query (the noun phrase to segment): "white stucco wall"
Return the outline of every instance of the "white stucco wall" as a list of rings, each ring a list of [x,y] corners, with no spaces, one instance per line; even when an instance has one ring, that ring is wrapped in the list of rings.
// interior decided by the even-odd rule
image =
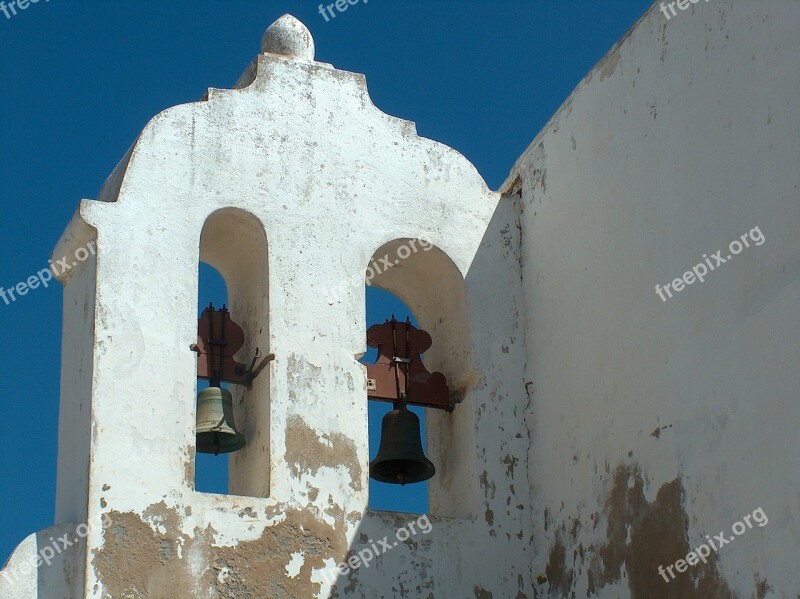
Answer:
[[[0,580],[10,597],[66,597],[85,567],[86,597],[311,597],[504,597],[795,597],[800,586],[795,564],[800,541],[800,452],[798,386],[800,261],[800,109],[796,100],[800,84],[800,1],[697,3],[668,20],[655,6],[582,83],[515,165],[501,195],[490,191],[470,163],[450,148],[416,136],[414,124],[384,115],[370,102],[363,77],[313,61],[313,40],[291,20],[271,38],[234,90],[211,90],[202,102],[172,108],[152,119],[94,201],[84,201],[54,254],[62,257],[96,237],[97,254],[66,280],[58,521],[96,521],[104,513],[112,525],[90,529],[85,545],[75,546],[66,578]],[[413,255],[373,281],[404,298],[440,344],[426,354],[429,366],[443,371],[462,402],[453,414],[429,413],[429,452],[440,471],[431,484],[431,532],[402,542],[366,567],[330,579],[325,569],[393,534],[413,516],[368,511],[365,368],[356,361],[365,349],[363,276],[370,259],[408,239],[425,238],[438,249]],[[251,389],[237,392],[237,422],[252,444],[231,462],[232,497],[194,492],[194,423],[197,262],[202,257],[223,271],[232,295],[232,312],[248,336],[244,361],[256,346],[277,356]],[[767,519],[666,583],[657,571],[760,508]],[[655,292],[728,244],[748,233],[750,247],[665,301]],[[38,547],[33,535],[17,551],[5,569]]]
[[[660,597],[796,597],[800,586],[796,555],[800,544],[800,401],[800,319],[797,312],[800,295],[800,70],[800,1],[715,0],[697,3],[668,21],[656,5],[581,84],[516,164],[504,189],[521,193],[528,378],[531,382],[529,478],[532,482],[533,570],[538,596]],[[761,506],[768,519],[719,549],[710,559],[665,582],[657,572],[722,530],[730,538],[732,525]],[[725,260],[729,243],[757,227],[766,240],[743,251],[664,302],[654,293],[720,249]]]

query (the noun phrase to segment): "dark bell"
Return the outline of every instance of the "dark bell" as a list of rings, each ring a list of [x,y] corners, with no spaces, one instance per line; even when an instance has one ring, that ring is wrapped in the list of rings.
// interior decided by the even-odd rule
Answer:
[[[425,456],[421,442],[419,417],[402,405],[383,416],[380,447],[375,459],[369,465],[370,477],[380,482],[404,485],[404,484],[422,482],[431,478],[436,472],[434,465]]]

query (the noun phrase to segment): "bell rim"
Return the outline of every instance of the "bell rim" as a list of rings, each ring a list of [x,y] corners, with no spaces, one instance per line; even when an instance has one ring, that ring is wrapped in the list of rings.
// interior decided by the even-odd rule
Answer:
[[[396,461],[404,461],[402,460],[387,460],[377,463],[376,459],[369,462],[369,477],[378,482],[389,484],[397,484],[401,485],[421,483],[431,479],[436,475],[436,467],[427,457],[423,457],[423,461],[418,462],[424,467],[424,478],[410,480],[403,483],[394,478],[390,478],[381,475],[376,472],[377,467]]]
[[[232,438],[230,442],[223,445],[221,443],[218,451],[214,448],[213,444],[200,443],[199,441],[196,441],[196,452],[207,454],[216,454],[231,453],[243,449],[247,444],[246,438],[241,433],[237,432],[233,435],[225,435]],[[196,434],[196,439],[200,435],[209,435],[213,431],[209,431]]]

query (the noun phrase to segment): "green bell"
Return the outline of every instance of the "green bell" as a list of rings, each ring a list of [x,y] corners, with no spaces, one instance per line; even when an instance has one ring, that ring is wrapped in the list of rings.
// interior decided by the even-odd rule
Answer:
[[[233,402],[231,393],[226,389],[218,387],[209,387],[198,393],[196,433],[196,452],[218,454],[233,452],[243,448],[247,444],[244,436],[236,430],[233,414]]]

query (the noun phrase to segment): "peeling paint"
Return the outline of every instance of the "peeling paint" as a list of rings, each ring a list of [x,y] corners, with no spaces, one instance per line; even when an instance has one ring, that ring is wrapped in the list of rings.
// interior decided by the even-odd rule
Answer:
[[[514,468],[519,460],[517,457],[513,456],[507,454],[503,459],[503,463],[506,464],[508,476],[512,479],[514,478]]]
[[[493,599],[493,594],[481,587],[476,585],[474,588],[474,593],[475,599]]]
[[[293,475],[299,477],[302,473],[315,474],[323,467],[335,468],[342,466],[348,469],[350,476],[350,487],[355,491],[362,491],[362,468],[359,461],[354,441],[342,433],[323,433],[321,436],[305,422],[301,416],[295,414],[288,418],[286,433],[286,460]]]
[[[562,532],[558,530],[555,541],[550,549],[547,567],[546,568],[546,577],[549,584],[549,591],[551,595],[559,596],[563,597],[568,596],[572,588],[574,576],[574,571],[566,565],[566,549],[562,537]]]
[[[689,520],[683,505],[684,496],[680,478],[661,485],[652,504],[644,496],[644,483],[639,467],[621,465],[615,470],[611,492],[605,504],[605,514],[607,519],[606,544],[597,550],[600,559],[593,562],[590,569],[592,586],[590,592],[623,579],[622,572],[623,565],[632,597],[647,597],[653,599],[666,599],[676,597],[687,599],[729,599],[735,596],[718,570],[716,553],[712,553],[707,562],[695,565],[686,573],[667,583],[658,575],[658,567],[672,564],[690,551],[688,536]]]
[[[325,568],[325,558],[342,559],[346,552],[346,545],[342,531],[315,519],[308,513],[292,509],[286,510],[286,520],[267,528],[258,540],[240,542],[236,547],[215,546],[216,531],[209,526],[203,530],[195,529],[192,534],[185,534],[179,529],[180,519],[176,510],[168,508],[162,502],[147,509],[149,522],[133,513],[110,512],[112,526],[105,530],[103,549],[94,549],[92,563],[107,596],[128,599],[170,599],[184,596],[229,598],[250,597],[311,597],[320,591],[320,584],[311,582],[312,570]],[[195,570],[198,556],[201,564],[211,564],[200,572]],[[285,576],[288,567],[295,576]]]

